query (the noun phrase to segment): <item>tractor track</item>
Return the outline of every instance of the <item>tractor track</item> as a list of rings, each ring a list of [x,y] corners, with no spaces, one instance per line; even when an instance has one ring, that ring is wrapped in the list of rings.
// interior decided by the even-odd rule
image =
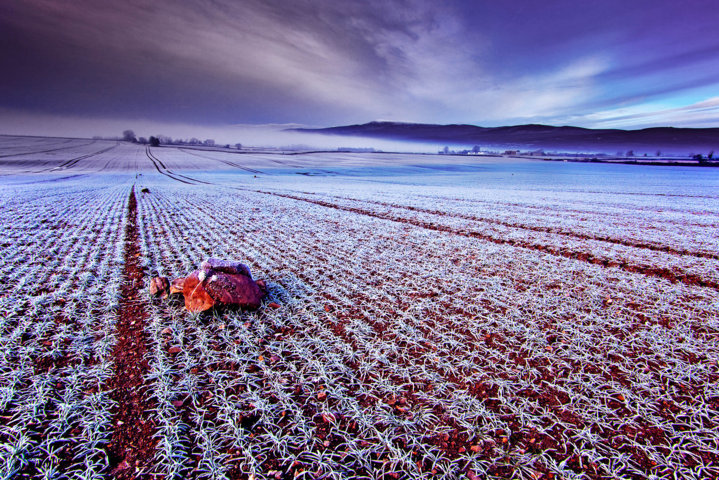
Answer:
[[[146,155],[159,173],[168,177],[176,181],[190,185],[203,184],[210,185],[213,183],[200,180],[184,175],[176,173],[168,169],[162,161],[151,152],[150,147],[146,147]]]
[[[72,168],[76,165],[81,161],[95,156],[100,155],[116,148],[120,144],[116,143],[116,144],[93,153],[88,154],[73,158],[64,162],[58,166],[48,169],[39,171],[33,173],[39,173],[43,171],[53,171]]]
[[[97,142],[92,140],[91,142],[78,145],[73,145],[60,147],[49,149],[27,152],[10,154],[6,154],[0,155],[0,158],[5,158],[9,157],[22,156],[42,153],[46,153],[74,148],[91,145]],[[68,143],[75,139],[69,139],[62,143]]]
[[[206,159],[220,162],[229,166],[243,170],[251,173],[260,174],[266,174],[265,172],[236,164],[236,163],[226,160],[219,159],[198,154],[193,152],[186,148],[177,148],[184,152],[197,157]]]

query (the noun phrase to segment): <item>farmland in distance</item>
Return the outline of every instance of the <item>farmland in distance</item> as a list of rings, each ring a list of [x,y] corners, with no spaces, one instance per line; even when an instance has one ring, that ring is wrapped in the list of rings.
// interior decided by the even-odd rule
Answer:
[[[719,474],[719,171],[709,168],[549,163],[509,158],[327,152],[306,154],[242,153],[206,148],[151,147],[111,141],[0,136],[0,214],[4,233],[0,243],[0,470],[2,478],[433,478],[716,478]],[[266,279],[270,293],[258,312],[224,311],[202,316],[185,311],[181,304],[150,299],[147,287],[152,276],[183,277],[210,256],[245,261],[256,279]]]

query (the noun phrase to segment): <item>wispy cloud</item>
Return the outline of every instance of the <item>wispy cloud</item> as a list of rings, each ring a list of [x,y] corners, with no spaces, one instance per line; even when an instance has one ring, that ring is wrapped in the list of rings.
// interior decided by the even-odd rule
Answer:
[[[713,2],[692,0],[691,7],[638,0],[630,3],[614,0],[579,7],[573,2],[514,2],[510,5],[496,2],[405,0],[395,2],[340,0],[196,0],[183,2],[135,0],[120,2],[88,0],[26,0],[0,3],[1,87],[8,94],[0,98],[0,106],[19,111],[92,118],[136,118],[217,126],[238,123],[293,122],[316,125],[352,123],[380,118],[438,123],[459,122],[492,125],[520,122],[591,123],[602,113],[634,107],[631,115],[677,98],[702,95],[700,90],[719,84],[712,72],[719,68],[711,18]],[[708,121],[704,112],[683,111],[677,122]],[[619,114],[605,117],[602,124],[631,121]]]
[[[714,97],[691,104],[679,107],[667,107],[655,104],[642,104],[629,107],[607,110],[585,115],[581,120],[599,128],[610,127],[650,127],[672,125],[672,126],[715,127],[719,124],[719,97]]]

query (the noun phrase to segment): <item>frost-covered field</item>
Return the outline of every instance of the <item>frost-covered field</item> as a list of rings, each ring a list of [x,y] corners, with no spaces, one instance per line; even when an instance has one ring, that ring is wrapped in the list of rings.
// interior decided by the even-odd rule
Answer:
[[[118,428],[108,386],[113,375],[116,323],[127,266],[124,256],[131,190],[137,202],[136,227],[145,285],[154,275],[183,276],[209,256],[242,260],[269,285],[270,295],[259,312],[218,312],[210,317],[187,313],[177,304],[143,299],[146,315],[136,319],[147,349],[142,389],[153,428],[154,454],[118,471],[120,475],[148,473],[168,478],[711,478],[719,476],[719,189],[719,174],[712,169],[547,163],[501,159],[400,155],[318,154],[244,154],[207,150],[144,147],[114,142],[0,137],[0,209],[4,234],[0,249],[0,397],[2,477],[107,478],[122,459],[107,454]]]

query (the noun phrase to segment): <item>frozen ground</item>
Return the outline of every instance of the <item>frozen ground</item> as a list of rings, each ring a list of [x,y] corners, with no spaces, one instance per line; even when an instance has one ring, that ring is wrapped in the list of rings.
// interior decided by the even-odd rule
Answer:
[[[417,155],[324,153],[289,155],[232,153],[205,149],[153,148],[108,141],[0,137],[0,214],[5,235],[0,244],[0,427],[2,477],[43,474],[48,478],[130,475],[112,447],[119,431],[111,388],[116,369],[117,327],[124,303],[122,283],[128,281],[127,243],[136,235],[145,286],[153,275],[181,276],[210,256],[240,259],[271,286],[266,306],[257,312],[225,312],[206,317],[188,314],[180,306],[143,300],[145,313],[132,319],[146,348],[141,380],[155,452],[127,468],[178,478],[438,478],[483,477],[498,478],[710,478],[719,476],[719,363],[719,174],[713,169],[543,162],[511,159]]]

